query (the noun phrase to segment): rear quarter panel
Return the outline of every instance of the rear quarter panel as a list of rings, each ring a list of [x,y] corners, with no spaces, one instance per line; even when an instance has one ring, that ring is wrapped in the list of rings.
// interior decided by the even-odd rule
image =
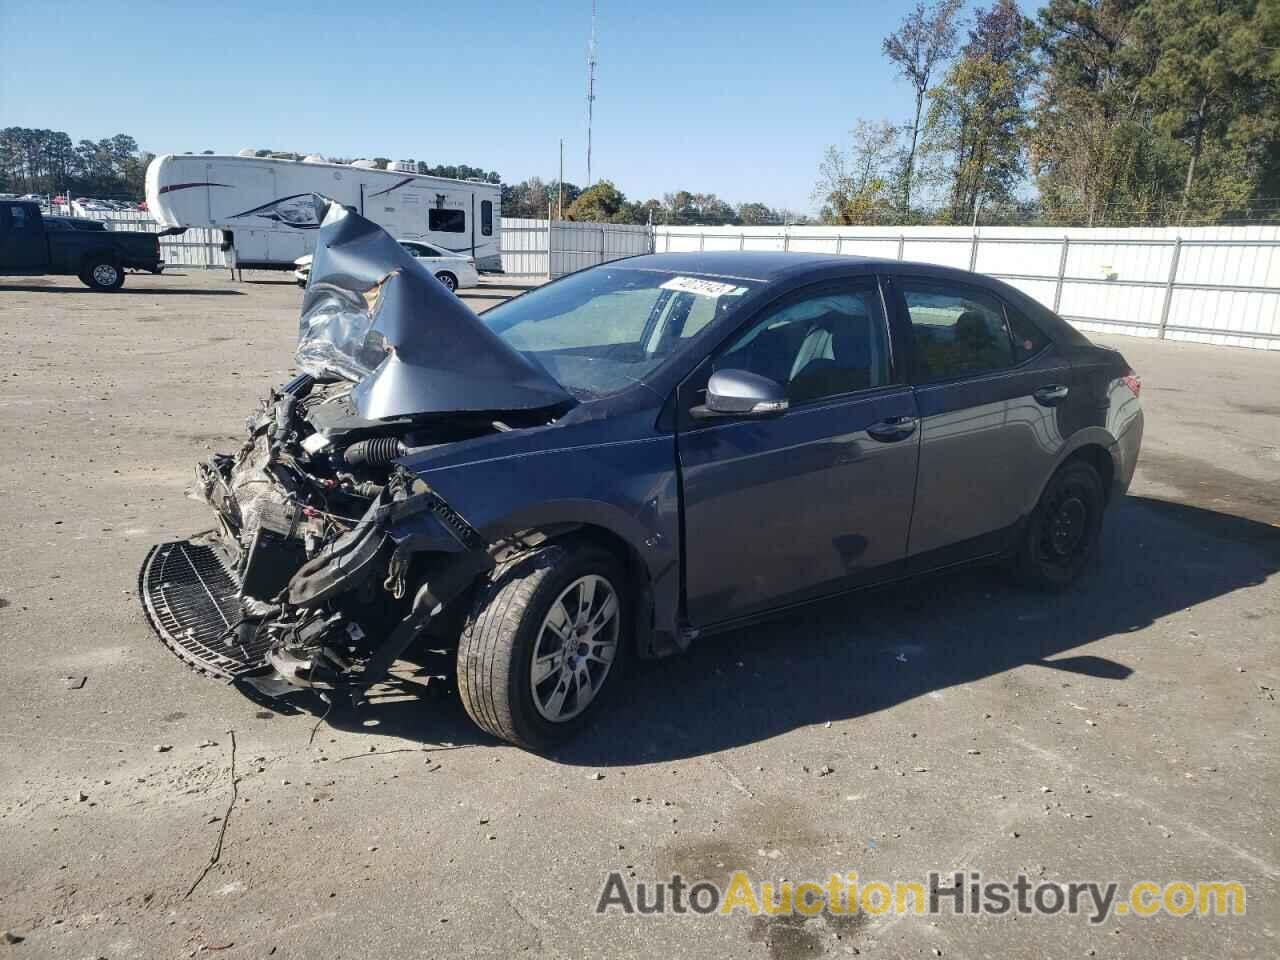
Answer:
[[[1065,351],[1070,357],[1072,368],[1071,401],[1057,408],[1058,427],[1065,441],[1060,452],[1041,479],[1040,490],[1061,463],[1086,446],[1100,446],[1110,454],[1112,465],[1111,497],[1122,494],[1129,486],[1139,453],[1143,430],[1143,414],[1140,400],[1121,379],[1131,369],[1118,351],[1090,346]]]

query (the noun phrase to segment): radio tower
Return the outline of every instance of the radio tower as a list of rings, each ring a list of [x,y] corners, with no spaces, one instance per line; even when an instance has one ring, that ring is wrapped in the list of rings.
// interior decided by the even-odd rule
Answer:
[[[594,78],[597,61],[596,32],[596,0],[592,0],[592,11],[591,32],[587,63],[588,68],[587,89],[587,171],[586,186],[590,187],[592,183],[591,166],[593,103],[595,98],[594,91]]]

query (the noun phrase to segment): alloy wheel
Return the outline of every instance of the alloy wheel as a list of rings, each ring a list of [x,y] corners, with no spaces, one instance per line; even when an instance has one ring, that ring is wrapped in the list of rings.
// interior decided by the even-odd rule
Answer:
[[[535,707],[543,718],[553,723],[563,723],[582,713],[602,689],[618,649],[621,622],[618,596],[610,581],[596,573],[577,578],[565,588],[551,605],[539,629],[531,661],[530,682]]]

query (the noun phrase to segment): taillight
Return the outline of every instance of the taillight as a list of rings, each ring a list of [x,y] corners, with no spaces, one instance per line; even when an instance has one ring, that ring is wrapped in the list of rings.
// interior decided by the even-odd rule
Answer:
[[[1140,396],[1142,382],[1141,377],[1131,371],[1120,379],[1128,387],[1136,398]]]

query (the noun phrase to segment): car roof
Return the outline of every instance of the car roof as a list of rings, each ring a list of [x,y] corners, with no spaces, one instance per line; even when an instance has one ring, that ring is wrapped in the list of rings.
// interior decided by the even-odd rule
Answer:
[[[784,279],[800,279],[812,275],[816,280],[825,275],[871,273],[911,274],[960,280],[987,285],[997,283],[993,279],[960,269],[932,264],[885,258],[803,252],[763,251],[694,251],[643,255],[616,262],[614,266],[757,281],[769,283]]]
[[[1085,344],[1089,341],[1055,313],[1019,289],[997,278],[957,268],[935,264],[884,258],[786,251],[695,251],[642,255],[602,265],[596,269],[612,266],[778,284],[783,290],[826,279],[878,273],[963,283],[985,289],[1033,317],[1055,342]]]

